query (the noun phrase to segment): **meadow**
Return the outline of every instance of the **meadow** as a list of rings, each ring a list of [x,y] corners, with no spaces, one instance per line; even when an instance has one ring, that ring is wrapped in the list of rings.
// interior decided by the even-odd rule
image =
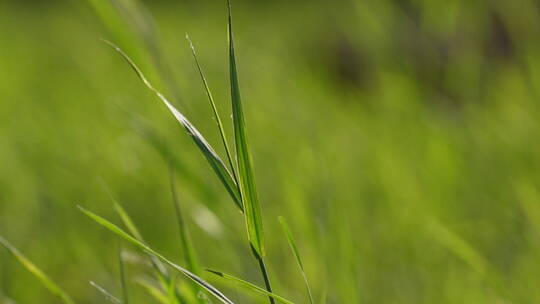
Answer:
[[[483,303],[538,303],[540,278],[540,5],[532,0],[509,1],[349,0],[273,1],[233,0],[233,32],[228,31],[227,1],[145,1],[129,0],[0,1],[0,244],[0,303],[228,303],[189,278],[191,272],[224,294],[231,303]],[[128,61],[132,61],[149,82],[144,84]],[[231,54],[228,32],[234,35],[234,58]],[[191,122],[206,139],[201,141]],[[196,61],[187,34],[196,50]],[[188,124],[174,109],[189,119]]]

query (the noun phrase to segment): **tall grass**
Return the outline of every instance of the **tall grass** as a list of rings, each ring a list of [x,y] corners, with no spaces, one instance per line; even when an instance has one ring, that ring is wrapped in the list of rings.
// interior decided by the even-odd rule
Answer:
[[[229,147],[226,132],[207,81],[192,42],[186,34],[187,39],[213,113],[226,154],[228,165],[227,167],[215,150],[192,123],[159,91],[151,84],[142,71],[126,53],[113,43],[106,40],[102,40],[115,50],[126,61],[146,87],[153,92],[172,114],[192,139],[223,185],[240,211],[245,223],[247,237],[252,253],[258,264],[265,284],[265,289],[242,279],[214,270],[207,271],[268,297],[270,303],[280,302],[288,304],[294,303],[273,293],[268,271],[265,261],[265,246],[263,228],[262,213],[255,182],[252,156],[248,139],[246,121],[241,96],[234,43],[231,3],[227,0],[227,16],[230,93],[235,147],[234,152]],[[146,242],[133,221],[108,188],[107,191],[112,199],[115,211],[128,232],[97,214],[80,207],[81,212],[125,241],[146,252],[149,256],[159,288],[149,281],[141,280],[136,281],[157,300],[163,303],[177,303],[206,302],[199,297],[202,289],[223,303],[229,304],[233,303],[226,295],[200,277],[200,268],[192,242],[185,222],[176,187],[174,168],[171,156],[172,152],[163,153],[169,162],[169,180],[174,208],[180,234],[180,243],[186,267],[179,266],[149,246]],[[112,1],[122,12],[130,17],[155,59],[159,58],[159,48],[151,20],[147,13],[140,9],[140,4],[136,1],[116,1]],[[71,298],[40,270],[5,240],[0,237],[0,243],[5,247],[52,292],[56,294],[67,304],[73,304]],[[105,288],[91,281],[91,285],[95,288],[110,302],[129,304],[129,293],[121,246],[118,255],[122,300],[115,296]],[[308,291],[310,304],[314,304],[311,292],[295,242],[284,220],[280,219],[285,230],[286,236],[302,273]],[[101,1],[90,1],[96,10],[108,25],[117,31],[117,23],[113,19],[110,6]],[[179,289],[174,276],[166,271],[165,264],[183,275],[194,283],[191,294]],[[155,62],[159,70],[166,78],[170,75],[161,60]],[[164,145],[159,144],[162,150]]]

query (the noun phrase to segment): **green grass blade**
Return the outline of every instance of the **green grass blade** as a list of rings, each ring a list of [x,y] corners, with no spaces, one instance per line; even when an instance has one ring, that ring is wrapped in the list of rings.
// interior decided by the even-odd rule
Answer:
[[[506,297],[509,300],[514,300],[512,294],[510,294],[501,277],[490,262],[475,248],[468,242],[460,236],[449,229],[442,223],[435,219],[431,219],[428,223],[427,227],[435,240],[445,247],[458,257],[466,264],[480,275],[496,291],[502,296]]]
[[[121,286],[122,288],[123,300],[124,304],[129,304],[129,297],[128,293],[127,284],[125,276],[125,267],[124,262],[122,256],[122,246],[120,246],[118,252],[119,269],[120,275]]]
[[[320,304],[326,304],[327,302],[327,290],[328,289],[324,288],[321,295],[320,300]]]
[[[184,219],[177,192],[176,187],[175,175],[173,171],[171,165],[169,168],[169,180],[171,189],[171,193],[179,230],[181,242],[181,246],[185,257],[185,261],[188,269],[189,270],[196,274],[200,274],[200,267],[197,260],[195,249],[193,245]]]
[[[92,281],[89,281],[90,285],[92,286],[102,294],[109,302],[117,304],[121,304],[123,302],[114,296],[104,288]]]
[[[131,218],[126,211],[122,206],[114,197],[111,192],[107,189],[109,194],[114,203],[114,208],[116,212],[119,216],[124,225],[133,236],[140,241],[144,243],[144,239]],[[171,285],[172,278],[168,273],[166,268],[160,260],[154,256],[150,254],[148,254],[152,266],[154,270],[157,277],[161,283],[163,287],[167,287]],[[180,301],[181,296],[175,289],[175,292],[170,301]]]
[[[102,226],[109,230],[140,249],[154,256],[163,262],[195,282],[205,289],[223,303],[230,304],[235,304],[230,300],[220,291],[199,277],[182,267],[175,264],[148,246],[127,233],[117,226],[105,219],[79,206],[79,209],[86,215]]]
[[[239,284],[240,285],[248,288],[258,293],[271,297],[276,300],[282,303],[289,304],[294,304],[293,302],[273,293],[266,290],[260,287],[249,282],[233,276],[222,272],[207,269],[207,271],[223,278],[234,282]]]
[[[144,241],[144,240],[141,234],[124,208],[113,198],[114,204],[114,208],[116,212],[120,218],[122,222],[133,236],[139,240]]]
[[[133,236],[140,241],[144,242],[142,235],[139,231],[131,218],[127,212],[117,200],[108,187],[104,182],[105,189],[113,202],[114,209],[117,214],[124,225]],[[152,265],[157,273],[163,280],[167,281],[169,280],[168,275],[166,269],[162,263],[152,255],[149,255]]]
[[[160,289],[149,282],[145,280],[141,279],[139,279],[135,281],[135,282],[145,289],[146,292],[152,297],[159,302],[163,304],[170,304],[169,299]]]
[[[303,278],[308,295],[310,303],[314,304],[314,300],[312,295],[310,286],[307,278],[301,258],[294,238],[292,234],[285,218],[280,216],[278,219],[286,236],[288,243],[295,258],[300,271]]]
[[[228,27],[229,49],[229,59],[230,81],[233,119],[235,142],[238,166],[238,175],[240,192],[245,212],[245,216],[249,240],[253,248],[260,257],[264,257],[264,249],[263,230],[261,210],[256,189],[253,171],[252,159],[249,147],[247,134],[243,112],[237,73],[236,62],[233,38],[231,10],[230,1],[228,1]]]
[[[135,64],[128,55],[123,52],[120,48],[111,42],[105,40],[103,41],[117,51],[132,68],[146,87],[152,91],[167,107],[177,120],[185,129],[194,141],[197,146],[203,154],[231,196],[238,207],[243,210],[242,204],[237,185],[233,177],[219,156],[193,124],[182,114],[157,90],[153,86],[146,78],[142,72]]]
[[[37,278],[48,290],[62,299],[63,303],[68,304],[74,304],[74,303],[70,296],[65,292],[55,283],[40,269],[33,263],[29,260],[5,239],[0,235],[0,244],[8,250],[19,262],[23,267]]]
[[[224,128],[214,101],[213,96],[210,90],[205,76],[202,68],[199,62],[195,48],[188,34],[186,32],[186,38],[188,41],[200,76],[204,86],[205,90],[213,111],[214,117],[216,121],[221,137],[223,145],[225,149],[227,157],[233,176],[238,185],[237,177],[235,171],[235,167],[232,160],[232,156],[231,151],[229,147],[228,142]]]
[[[177,195],[175,177],[172,166],[170,164],[169,169],[169,178],[171,190],[172,198],[179,229],[181,245],[184,258],[186,263],[187,269],[199,276],[201,268],[198,262],[196,254],[195,249],[192,243],[187,226],[185,223],[181,208],[180,202]],[[191,289],[195,298],[199,292],[202,291],[198,285],[194,284]],[[199,300],[199,302],[203,302]]]

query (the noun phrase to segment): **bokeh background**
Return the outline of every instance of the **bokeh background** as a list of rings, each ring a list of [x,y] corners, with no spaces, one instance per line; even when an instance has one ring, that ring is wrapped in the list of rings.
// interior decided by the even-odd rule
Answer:
[[[305,303],[302,281],[276,218],[286,216],[296,237],[316,299],[327,291],[329,303],[537,303],[540,298],[540,120],[540,4],[535,0],[501,1],[432,0],[234,1],[234,11],[240,79],[263,211],[270,274],[277,293],[300,303]],[[120,295],[117,259],[118,239],[83,216],[75,206],[79,204],[117,222],[105,183],[130,213],[150,245],[182,264],[164,151],[170,151],[176,163],[177,186],[201,264],[228,272],[263,285],[247,246],[243,222],[233,203],[193,143],[158,100],[143,86],[122,59],[98,39],[105,38],[118,42],[216,147],[223,152],[207,100],[184,35],[188,32],[196,45],[221,113],[229,118],[226,24],[226,1],[146,1],[144,5],[155,20],[155,30],[128,16],[109,11],[117,22],[103,23],[89,1],[0,1],[0,232],[72,295],[78,303],[103,303],[103,297],[87,283],[92,280]],[[0,303],[59,303],[4,250],[0,250]],[[146,273],[137,262],[143,255],[127,246],[129,287],[133,303],[153,303],[131,280]],[[265,297],[244,297],[244,291],[208,278],[241,303],[265,303]],[[156,50],[148,47],[148,32],[159,46],[159,63],[156,69]],[[165,149],[156,149],[156,138]],[[231,137],[230,119],[225,121]]]

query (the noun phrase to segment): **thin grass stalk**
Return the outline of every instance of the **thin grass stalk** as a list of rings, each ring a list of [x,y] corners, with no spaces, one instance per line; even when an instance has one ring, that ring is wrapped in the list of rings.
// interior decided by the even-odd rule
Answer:
[[[124,262],[122,256],[122,246],[120,243],[118,253],[119,270],[122,290],[123,302],[125,304],[129,304],[129,298],[128,293],[127,284],[125,276],[125,267]]]
[[[201,269],[198,263],[196,255],[195,249],[191,241],[191,238],[186,224],[184,218],[180,203],[176,189],[176,183],[175,174],[171,165],[169,165],[169,179],[171,191],[172,198],[179,229],[182,250],[186,264],[186,268],[195,274],[200,276]],[[192,287],[192,291],[195,297],[197,297],[197,293],[202,292],[202,290],[198,285],[193,282]],[[202,299],[199,299],[198,302],[203,303]]]
[[[90,281],[89,284],[102,294],[105,298],[108,301],[115,304],[122,304],[122,301],[113,295],[103,287],[96,283],[92,281]]]
[[[214,117],[216,121],[221,137],[222,141],[233,177],[238,186],[238,180],[236,174],[236,169],[233,163],[232,158],[225,131],[218,111],[211,92],[208,85],[207,81],[202,68],[199,62],[197,54],[194,46],[192,41],[186,32],[186,39],[188,40],[192,53],[194,59],[200,76],[204,86],[205,90],[213,111]]]
[[[307,276],[305,272],[302,260],[294,238],[285,218],[280,216],[278,219],[281,225],[289,245],[294,256],[304,281],[305,286],[307,291],[308,297],[310,304],[314,304],[314,300],[312,295],[311,290]]]

